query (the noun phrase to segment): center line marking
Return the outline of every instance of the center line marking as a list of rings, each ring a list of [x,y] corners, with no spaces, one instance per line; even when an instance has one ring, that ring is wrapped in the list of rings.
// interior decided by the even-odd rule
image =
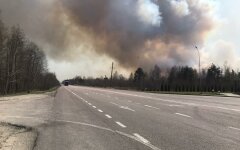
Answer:
[[[240,131],[240,128],[230,127],[228,128],[231,129]]]
[[[126,126],[120,122],[116,121],[117,124],[123,128],[126,128]]]
[[[159,108],[147,105],[143,105],[150,108],[159,109]]]
[[[136,133],[133,134],[133,135],[143,142],[146,143],[151,143],[149,141],[140,135]]]
[[[174,114],[179,115],[184,117],[193,118],[191,116],[179,113],[176,113]]]
[[[102,110],[98,109],[99,112],[104,112]]]
[[[110,115],[106,114],[105,115],[106,117],[110,119],[112,118]]]

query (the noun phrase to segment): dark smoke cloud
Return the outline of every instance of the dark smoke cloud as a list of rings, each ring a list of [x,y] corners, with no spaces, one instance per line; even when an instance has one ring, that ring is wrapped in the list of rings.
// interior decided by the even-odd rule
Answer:
[[[184,64],[188,64],[191,60],[192,51],[194,44],[203,44],[206,35],[214,26],[214,17],[211,12],[211,6],[206,2],[201,2],[198,0],[159,0],[157,1],[143,0],[81,0],[59,0],[64,13],[69,16],[71,20],[76,26],[81,27],[85,33],[91,33],[96,43],[90,43],[96,46],[93,48],[99,53],[104,53],[112,57],[125,67],[128,67],[140,65],[148,66],[156,63],[160,63],[164,65]],[[150,5],[159,7],[158,14],[159,12],[159,25],[158,25],[142,20],[143,16],[139,16],[139,3],[146,6]],[[100,47],[98,41],[98,40],[103,40]],[[144,11],[141,13],[149,13]]]
[[[33,19],[37,22],[35,28],[28,32],[41,44],[47,47],[47,53],[53,58],[61,60],[70,60],[79,55],[87,51],[95,52],[100,55],[107,55],[115,60],[121,65],[126,68],[141,66],[149,68],[155,64],[162,66],[170,66],[179,64],[189,64],[194,63],[191,56],[196,54],[192,51],[195,44],[201,45],[204,44],[204,40],[208,34],[214,27],[215,18],[209,0],[60,0],[48,2],[44,0],[40,2],[29,0],[19,0],[23,3],[27,3],[29,12],[34,16],[41,16]],[[5,2],[5,4],[10,2],[7,0],[0,0]],[[23,6],[23,10],[27,8]]]

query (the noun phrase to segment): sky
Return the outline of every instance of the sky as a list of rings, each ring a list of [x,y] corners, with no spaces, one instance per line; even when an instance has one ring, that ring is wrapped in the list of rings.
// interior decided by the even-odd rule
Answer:
[[[20,25],[27,37],[38,44],[46,53],[50,72],[55,72],[60,81],[68,78],[72,78],[78,75],[88,77],[93,77],[110,76],[111,63],[114,62],[114,70],[126,76],[126,77],[138,67],[142,67],[146,70],[150,69],[156,64],[163,68],[167,68],[176,65],[188,65],[197,68],[198,64],[198,57],[195,45],[199,48],[201,55],[201,62],[202,68],[207,68],[213,63],[223,67],[224,63],[237,70],[239,69],[240,59],[240,43],[238,42],[240,38],[240,20],[237,15],[239,11],[240,1],[232,0],[125,0],[22,0],[0,0],[1,19],[9,26]]]

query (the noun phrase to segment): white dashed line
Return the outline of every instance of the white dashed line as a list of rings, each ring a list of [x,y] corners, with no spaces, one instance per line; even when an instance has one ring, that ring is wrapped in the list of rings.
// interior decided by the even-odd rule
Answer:
[[[89,103],[87,103],[91,106],[93,104]]]
[[[94,108],[96,108],[96,106],[91,106]]]
[[[120,122],[117,121],[116,123],[123,128],[126,128],[126,126]]]
[[[127,106],[122,106],[119,108],[127,110],[134,112],[136,111],[132,109]]]
[[[174,114],[179,115],[184,117],[193,118],[191,116],[179,113],[176,113]]]
[[[168,105],[171,107],[182,107],[184,105]]]
[[[231,129],[240,131],[240,128],[230,127],[228,128]]]
[[[122,106],[113,102],[109,102],[112,104],[117,106],[122,109],[129,110],[134,112],[136,111],[132,109],[127,106]]]
[[[105,115],[106,117],[110,119],[112,118],[110,115],[106,114]]]
[[[160,109],[158,108],[153,106],[145,105],[143,106],[156,109]]]
[[[140,135],[136,133],[132,134],[144,143],[151,143],[149,141]]]
[[[97,110],[102,113],[103,111],[99,109]]]

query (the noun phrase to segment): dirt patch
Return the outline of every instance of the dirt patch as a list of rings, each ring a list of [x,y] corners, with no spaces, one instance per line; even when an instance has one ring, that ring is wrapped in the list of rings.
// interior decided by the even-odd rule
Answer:
[[[18,125],[15,125],[7,123],[0,123],[0,150],[31,150],[34,148],[37,137],[37,133],[34,129]]]

